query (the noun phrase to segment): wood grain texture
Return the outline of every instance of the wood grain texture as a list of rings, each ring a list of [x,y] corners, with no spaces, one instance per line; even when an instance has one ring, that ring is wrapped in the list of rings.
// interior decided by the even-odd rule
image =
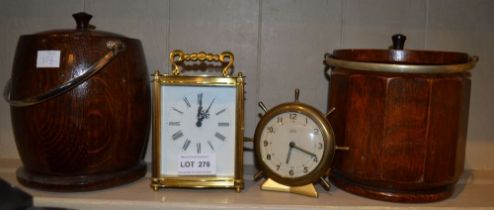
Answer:
[[[336,68],[331,71],[332,82],[330,88],[329,107],[336,107],[337,112],[329,119],[335,130],[337,145],[350,147],[350,151],[337,151],[332,171],[334,184],[345,190],[360,195],[376,199],[401,202],[428,202],[441,200],[449,197],[452,193],[455,185],[462,173],[464,163],[470,87],[470,73],[425,75],[357,71],[349,69]],[[428,56],[440,58],[439,65],[444,59],[444,63],[466,62],[466,60],[457,60],[457,54],[442,53],[444,54]],[[352,51],[371,55],[357,55],[363,61],[376,61],[376,55],[372,55],[372,51]],[[393,55],[382,57],[377,61],[392,63]],[[410,63],[420,63],[420,59],[415,59],[412,53]],[[353,60],[342,55],[339,59]]]
[[[17,147],[24,167],[18,170],[18,178],[21,183],[31,187],[57,191],[74,191],[99,189],[126,183],[144,176],[146,168],[143,159],[149,131],[150,109],[149,80],[141,44],[138,40],[125,38],[115,34],[93,31],[56,31],[22,36],[19,40],[13,66],[12,83],[12,99],[20,99],[34,96],[47,91],[79,75],[108,52],[106,45],[107,40],[121,40],[128,48],[120,54],[94,76],[68,92],[42,103],[26,107],[11,107],[12,124]],[[61,50],[61,68],[35,68],[37,50]]]

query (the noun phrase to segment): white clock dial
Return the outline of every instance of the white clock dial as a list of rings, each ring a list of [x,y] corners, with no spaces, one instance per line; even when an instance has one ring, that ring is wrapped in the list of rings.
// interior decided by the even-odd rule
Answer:
[[[217,166],[207,174],[195,174],[191,172],[187,175],[201,175],[234,176],[234,166],[235,148],[235,108],[236,90],[234,87],[212,86],[201,87],[187,86],[162,86],[162,96],[166,96],[168,100],[164,100],[162,104],[161,111],[162,124],[161,125],[161,151],[162,157],[161,174],[168,176],[174,176],[181,175],[183,157],[199,159],[205,161],[214,161],[211,166]]]
[[[314,121],[309,117],[301,113],[295,112],[284,112],[273,117],[268,121],[262,131],[259,144],[262,160],[269,169],[274,173],[286,178],[296,178],[305,176],[314,171],[321,161],[323,157],[325,148],[324,141],[320,129]]]

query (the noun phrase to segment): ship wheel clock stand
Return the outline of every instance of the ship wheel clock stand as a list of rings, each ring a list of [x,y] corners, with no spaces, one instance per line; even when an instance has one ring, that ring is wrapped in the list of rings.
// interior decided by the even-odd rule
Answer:
[[[320,183],[325,190],[329,191],[330,185],[326,178],[329,175],[330,167],[336,149],[348,150],[348,147],[339,147],[335,145],[335,140],[333,130],[326,117],[334,111],[334,107],[327,114],[323,114],[312,106],[299,102],[299,95],[300,91],[296,88],[295,93],[295,101],[281,104],[269,110],[261,101],[259,105],[265,113],[262,117],[255,130],[254,143],[256,161],[260,170],[256,174],[254,178],[256,180],[264,176],[267,178],[261,186],[262,190],[289,192],[314,197],[318,197],[318,193],[314,185],[316,183]]]

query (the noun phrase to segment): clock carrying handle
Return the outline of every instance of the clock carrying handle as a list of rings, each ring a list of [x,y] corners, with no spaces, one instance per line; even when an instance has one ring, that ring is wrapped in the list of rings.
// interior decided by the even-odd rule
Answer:
[[[232,52],[226,51],[220,54],[204,53],[206,52],[193,53],[187,54],[180,50],[174,50],[169,54],[169,59],[172,66],[172,75],[176,76],[180,75],[180,69],[178,63],[186,61],[214,61],[228,64],[222,69],[222,73],[225,78],[231,74],[231,69],[233,65],[234,61],[234,56]]]

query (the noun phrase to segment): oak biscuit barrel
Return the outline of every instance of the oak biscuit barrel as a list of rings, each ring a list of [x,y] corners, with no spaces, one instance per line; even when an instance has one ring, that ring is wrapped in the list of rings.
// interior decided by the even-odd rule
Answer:
[[[11,80],[7,86],[4,95],[11,106],[11,117],[16,144],[23,166],[17,170],[17,179],[25,186],[52,191],[81,191],[101,189],[127,183],[143,177],[146,172],[146,166],[143,160],[147,144],[150,121],[150,97],[149,80],[144,55],[140,41],[116,34],[94,30],[89,23],[90,15],[83,13],[74,14],[78,29],[70,30],[56,30],[21,36],[16,49]]]
[[[448,52],[401,50],[396,41],[403,36],[394,36],[396,50],[350,49],[336,50],[330,55],[326,55],[326,62],[331,68],[329,98],[329,107],[335,107],[337,111],[328,118],[334,127],[336,143],[351,148],[347,151],[336,153],[332,167],[332,180],[339,188],[358,195],[381,200],[401,202],[430,202],[448,198],[453,192],[455,184],[463,172],[468,119],[470,88],[470,75],[469,70],[473,68],[478,59],[464,53]]]

